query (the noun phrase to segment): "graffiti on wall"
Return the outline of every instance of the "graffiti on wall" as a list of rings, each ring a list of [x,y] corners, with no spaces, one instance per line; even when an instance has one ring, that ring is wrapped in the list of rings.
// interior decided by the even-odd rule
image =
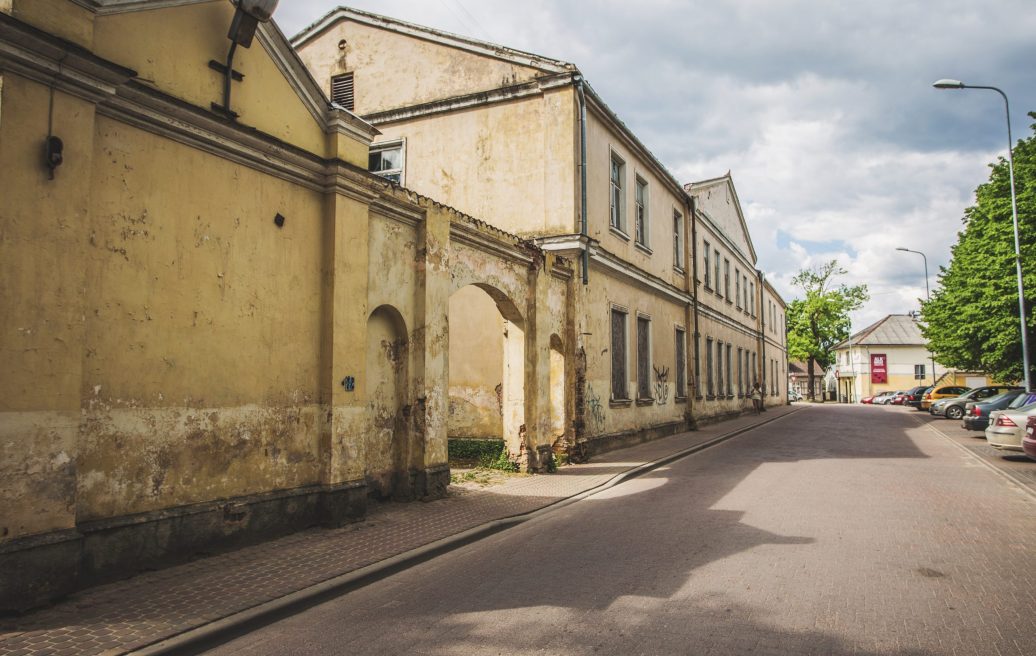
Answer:
[[[654,389],[655,402],[659,405],[666,405],[669,397],[669,387],[668,382],[669,370],[668,366],[660,368],[653,366],[655,376]]]
[[[596,435],[601,433],[604,427],[605,417],[605,413],[600,398],[594,391],[589,382],[586,386],[586,406],[589,412],[586,423],[589,435]]]

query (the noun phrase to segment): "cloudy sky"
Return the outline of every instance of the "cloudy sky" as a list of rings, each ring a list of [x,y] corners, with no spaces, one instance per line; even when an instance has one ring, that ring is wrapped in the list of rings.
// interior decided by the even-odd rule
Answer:
[[[888,314],[912,311],[925,290],[922,257],[894,250],[899,246],[926,252],[933,288],[939,266],[947,264],[965,207],[972,203],[974,188],[988,178],[988,163],[1006,153],[1007,137],[1002,99],[992,91],[936,91],[930,84],[940,77],[999,87],[1009,95],[1015,139],[1032,134],[1026,112],[1036,110],[1036,8],[1032,0],[869,0],[865,2],[826,2],[822,0],[524,0],[354,0],[349,6],[575,63],[602,97],[680,181],[694,181],[732,172],[763,269],[788,301],[798,295],[789,280],[799,269],[836,258],[848,272],[843,281],[868,284],[872,300],[854,316],[854,329]],[[281,3],[274,18],[290,37],[340,3],[327,0],[292,0]]]

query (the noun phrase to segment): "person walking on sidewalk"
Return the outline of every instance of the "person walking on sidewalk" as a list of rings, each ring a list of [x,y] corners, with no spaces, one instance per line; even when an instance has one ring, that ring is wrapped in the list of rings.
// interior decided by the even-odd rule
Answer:
[[[760,385],[757,380],[752,387],[751,396],[753,407],[755,414],[759,414],[762,410],[762,394]]]

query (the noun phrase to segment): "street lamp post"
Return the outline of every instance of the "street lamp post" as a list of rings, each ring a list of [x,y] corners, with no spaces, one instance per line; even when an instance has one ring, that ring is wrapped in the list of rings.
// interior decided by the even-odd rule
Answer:
[[[1027,334],[1027,321],[1024,300],[1024,292],[1021,255],[1013,165],[1013,142],[1010,123],[1009,102],[1005,93],[998,88],[990,86],[968,85],[958,80],[946,79],[941,79],[932,84],[937,89],[982,89],[995,91],[1000,94],[1005,103],[1008,139],[1008,156],[1014,237],[1018,294],[1020,313],[1024,384],[1026,391],[1032,392]]]
[[[926,299],[929,303],[930,301],[929,278],[926,255],[922,252],[901,247],[897,247],[896,250],[899,251],[914,253],[922,256],[924,263],[926,290]],[[935,372],[935,364],[934,357],[930,352],[932,368],[932,381],[934,386],[936,381]]]

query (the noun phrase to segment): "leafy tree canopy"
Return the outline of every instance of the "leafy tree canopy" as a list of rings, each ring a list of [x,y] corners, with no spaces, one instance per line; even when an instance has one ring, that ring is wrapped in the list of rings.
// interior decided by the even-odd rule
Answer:
[[[825,368],[833,363],[832,347],[850,336],[850,313],[863,305],[869,298],[866,285],[849,286],[844,284],[835,285],[835,278],[847,272],[838,265],[835,259],[821,266],[800,271],[791,282],[804,291],[804,298],[794,300],[789,304],[787,313],[788,333],[788,352],[790,357],[808,362],[809,379],[809,391],[813,391],[814,362],[818,362]]]
[[[984,371],[1001,381],[1017,381],[1023,378],[1018,295],[1008,161],[1001,157],[991,167],[990,179],[976,189],[976,204],[964,210],[963,227],[952,250],[949,266],[940,269],[939,284],[930,301],[922,304],[922,331],[936,360],[949,367]],[[1018,142],[1013,150],[1020,244],[1028,320],[1028,336],[1031,365],[1034,358],[1034,323],[1031,301],[1036,290],[1036,268],[1032,264],[1036,251],[1036,135]]]

